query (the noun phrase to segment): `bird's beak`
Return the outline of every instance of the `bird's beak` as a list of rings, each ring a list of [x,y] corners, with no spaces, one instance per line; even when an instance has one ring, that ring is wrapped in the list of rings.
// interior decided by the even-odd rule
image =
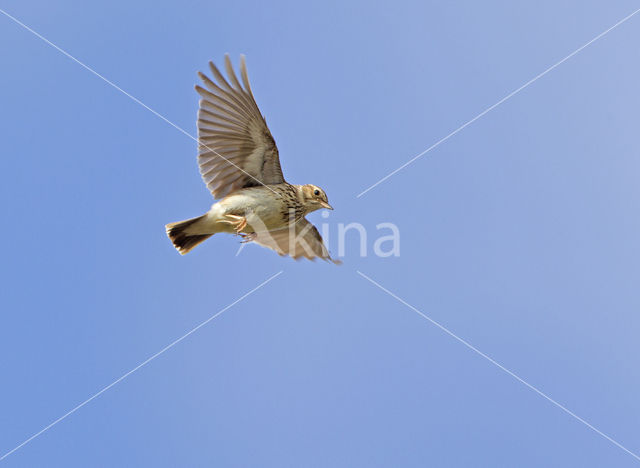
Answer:
[[[331,210],[333,210],[333,207],[327,202],[321,201],[320,204],[322,207]]]

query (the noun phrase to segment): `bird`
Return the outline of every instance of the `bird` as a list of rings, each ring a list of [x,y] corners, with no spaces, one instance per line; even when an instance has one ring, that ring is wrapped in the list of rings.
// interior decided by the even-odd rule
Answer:
[[[313,184],[297,185],[288,183],[284,178],[275,141],[256,102],[249,82],[245,56],[240,57],[240,82],[227,53],[225,59],[226,78],[212,61],[208,63],[214,80],[198,71],[203,86],[196,85],[195,89],[200,96],[197,120],[198,140],[198,167],[203,180],[213,196],[217,200],[205,215],[165,225],[166,233],[177,250],[182,256],[213,235],[219,233],[239,234],[242,243],[253,242],[273,250],[282,256],[289,256],[297,260],[304,258],[312,260],[318,258],[338,264],[342,262],[332,259],[317,228],[305,218],[307,214],[323,208],[333,210],[323,189]]]

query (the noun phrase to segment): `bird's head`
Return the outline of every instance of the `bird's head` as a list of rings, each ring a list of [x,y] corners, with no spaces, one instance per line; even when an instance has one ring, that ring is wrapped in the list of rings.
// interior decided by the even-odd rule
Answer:
[[[333,210],[332,206],[328,202],[327,196],[324,191],[320,188],[314,185],[309,184],[302,186],[302,192],[304,199],[304,203],[306,208],[310,212],[323,208]]]

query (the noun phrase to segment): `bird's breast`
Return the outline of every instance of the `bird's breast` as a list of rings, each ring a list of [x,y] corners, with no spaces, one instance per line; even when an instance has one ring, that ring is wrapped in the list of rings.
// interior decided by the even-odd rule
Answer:
[[[304,215],[301,206],[288,190],[284,190],[277,186],[272,188],[263,186],[243,189],[224,198],[217,204],[223,213],[247,217],[248,227],[247,232],[253,232],[263,230],[271,230],[281,228],[289,223],[291,215],[297,220]]]

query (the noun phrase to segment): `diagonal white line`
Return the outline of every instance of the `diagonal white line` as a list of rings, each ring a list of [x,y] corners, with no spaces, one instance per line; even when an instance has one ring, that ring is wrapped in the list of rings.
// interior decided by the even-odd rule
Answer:
[[[453,136],[503,103],[569,59],[619,26],[638,13],[640,9],[638,9],[633,12],[568,55],[528,81],[518,88],[459,127],[411,159],[370,186],[355,197],[359,198],[378,185],[394,175]]]
[[[418,314],[461,343],[521,383],[559,408],[603,437],[639,461],[640,457],[583,419],[532,385],[466,341],[458,336],[442,325],[431,318],[384,287],[360,271],[357,271],[358,274],[398,301]]]
[[[244,243],[240,243],[239,247],[235,255],[237,258],[241,252],[246,244],[246,243],[242,242]]]
[[[0,457],[1,461],[42,434],[75,412],[120,382],[153,360],[217,317],[280,275],[284,272],[281,270],[230,304],[171,343],[114,381],[92,396],[76,406],[66,413]]]
[[[79,65],[105,82],[147,110],[202,146],[215,154],[257,182],[275,193],[277,193],[267,185],[232,162],[208,146],[199,142],[197,138],[192,135],[182,128],[175,124],[159,113],[96,71],[40,34],[5,11],[0,8],[1,13],[55,49],[75,62]]]

